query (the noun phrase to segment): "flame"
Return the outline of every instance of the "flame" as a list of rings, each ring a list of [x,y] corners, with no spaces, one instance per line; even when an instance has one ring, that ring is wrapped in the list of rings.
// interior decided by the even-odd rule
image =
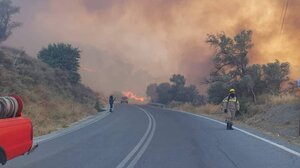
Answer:
[[[144,102],[145,100],[145,98],[143,97],[139,97],[135,95],[132,91],[123,91],[122,94],[127,97],[131,99],[133,99],[140,102]]]
[[[225,32],[228,36],[233,36],[245,28],[253,30],[253,40],[254,46],[249,54],[250,63],[264,64],[278,59],[282,62],[287,61],[291,62],[291,77],[299,79],[300,75],[300,39],[299,22],[300,10],[300,0],[213,0],[118,0],[37,0],[15,1],[23,9],[16,19],[25,23],[20,31],[14,31],[13,35],[6,41],[6,45],[15,46],[23,46],[31,55],[35,55],[42,46],[46,46],[49,41],[64,41],[77,45],[82,51],[82,61],[96,68],[95,74],[82,74],[83,82],[96,90],[108,94],[116,90],[124,89],[124,85],[133,88],[135,92],[142,93],[149,81],[162,82],[174,73],[180,73],[185,75],[189,83],[199,84],[200,79],[209,75],[211,62],[211,58],[214,54],[214,48],[210,47],[205,41],[207,33]],[[58,31],[57,25],[64,28],[64,31]],[[115,82],[115,78],[127,83]],[[66,6],[71,10],[66,10]]]

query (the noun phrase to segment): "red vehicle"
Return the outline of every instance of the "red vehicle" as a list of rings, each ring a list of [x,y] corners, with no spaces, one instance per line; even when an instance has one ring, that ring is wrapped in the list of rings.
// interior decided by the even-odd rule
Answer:
[[[18,96],[14,95],[9,97],[0,97],[0,162],[3,166],[7,161],[31,151],[33,144],[33,128],[30,119],[23,117],[22,116],[23,104],[22,99]]]

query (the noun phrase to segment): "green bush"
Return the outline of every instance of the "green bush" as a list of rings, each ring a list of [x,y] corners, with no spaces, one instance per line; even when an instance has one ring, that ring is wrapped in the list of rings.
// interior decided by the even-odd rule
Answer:
[[[80,76],[78,72],[79,68],[80,51],[78,48],[74,48],[71,44],[58,43],[56,44],[49,44],[47,48],[43,48],[38,54],[38,58],[50,66],[54,68],[57,68],[62,70],[67,73],[69,81],[73,84],[76,84],[80,82]]]

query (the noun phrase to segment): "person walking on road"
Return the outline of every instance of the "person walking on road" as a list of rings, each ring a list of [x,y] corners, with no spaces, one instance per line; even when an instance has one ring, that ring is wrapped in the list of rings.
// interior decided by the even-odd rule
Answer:
[[[223,99],[223,105],[224,113],[226,113],[226,121],[227,125],[226,129],[229,130],[233,130],[232,126],[233,124],[233,120],[235,119],[236,113],[239,113],[240,107],[239,100],[237,98],[235,89],[230,89],[229,91],[229,95]]]
[[[112,97],[114,96],[112,95],[109,96],[109,100],[110,110],[108,111],[112,112],[113,110],[113,108],[114,102],[116,98]]]

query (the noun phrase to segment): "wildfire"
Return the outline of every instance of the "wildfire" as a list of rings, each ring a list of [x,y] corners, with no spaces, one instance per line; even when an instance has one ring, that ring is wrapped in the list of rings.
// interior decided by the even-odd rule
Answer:
[[[145,100],[145,98],[143,97],[139,97],[136,95],[131,91],[123,91],[122,94],[127,97],[131,99],[133,99],[140,102],[144,102]]]

